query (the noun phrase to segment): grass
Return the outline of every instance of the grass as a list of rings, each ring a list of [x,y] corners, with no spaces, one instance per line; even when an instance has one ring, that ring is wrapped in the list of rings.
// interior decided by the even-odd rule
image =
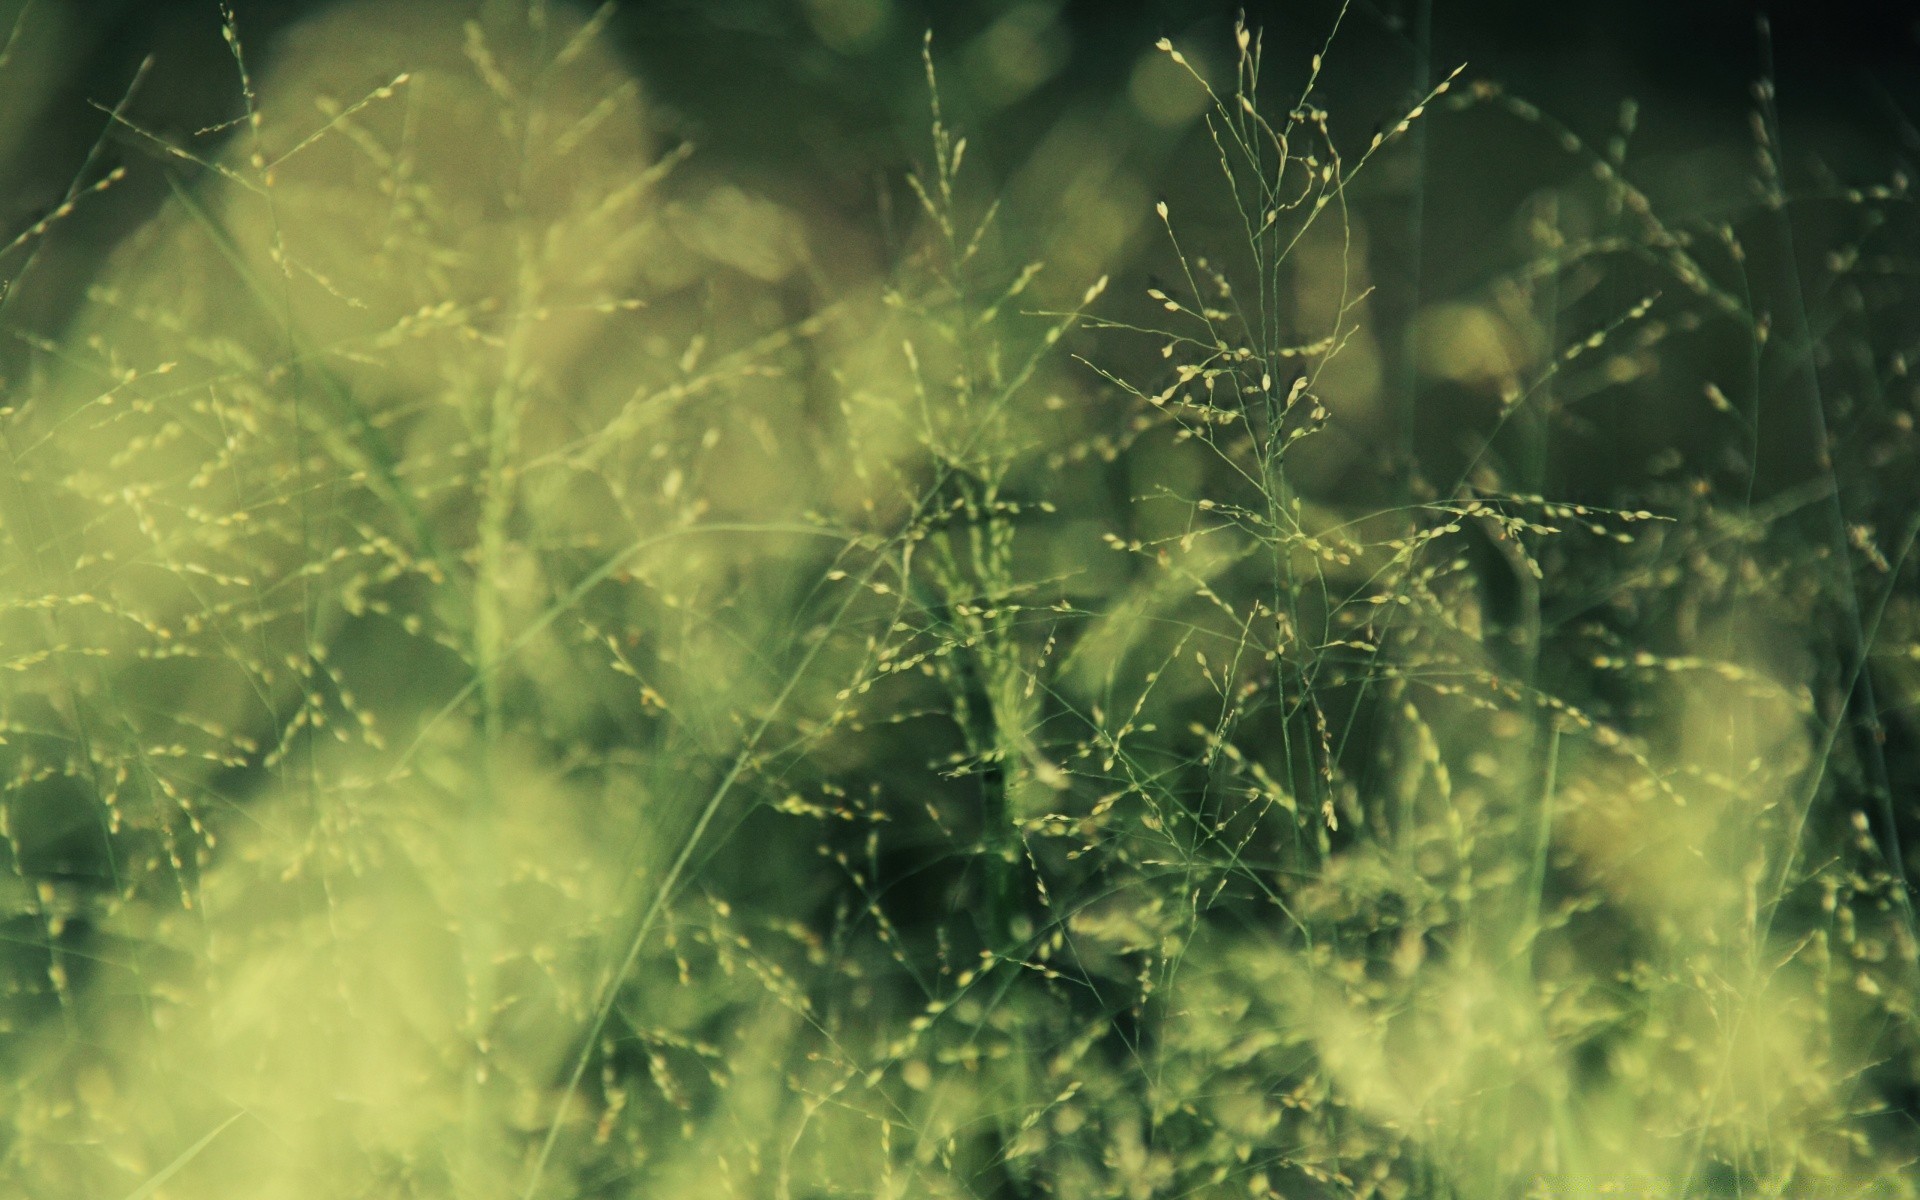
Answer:
[[[1916,935],[1906,874],[1920,669],[1907,181],[1842,181],[1791,158],[1770,88],[1757,88],[1751,178],[1704,211],[1670,215],[1635,178],[1633,114],[1594,144],[1493,82],[1448,70],[1368,139],[1321,106],[1340,40],[1278,66],[1253,28],[1226,47],[1158,47],[1205,101],[1195,143],[1219,171],[1211,199],[1153,203],[1152,283],[1050,279],[949,116],[939,42],[923,53],[932,124],[910,234],[874,278],[833,278],[812,257],[808,216],[701,165],[606,42],[609,18],[535,6],[464,21],[440,9],[318,16],[260,66],[225,13],[239,115],[216,150],[142,125],[135,92],[103,112],[103,143],[148,154],[170,198],[102,267],[78,312],[53,334],[9,317],[0,707],[2,1178],[32,1196],[1510,1197],[1913,1195]],[[1469,121],[1556,148],[1524,213],[1485,249],[1473,283],[1383,318],[1399,264],[1374,247],[1408,170]],[[126,175],[102,149],[57,206],[3,252],[10,299],[35,287],[43,247]],[[1429,196],[1421,220],[1475,197]]]

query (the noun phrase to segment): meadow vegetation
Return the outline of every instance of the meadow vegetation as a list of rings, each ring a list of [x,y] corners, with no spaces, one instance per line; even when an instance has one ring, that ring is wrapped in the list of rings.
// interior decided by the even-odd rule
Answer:
[[[1632,108],[1594,140],[1453,63],[1371,136],[1322,106],[1342,41],[1276,47],[1243,23],[1224,47],[1162,43],[1132,85],[1189,114],[1211,201],[1138,199],[1150,235],[1136,260],[1077,278],[1019,256],[1021,211],[943,107],[943,42],[925,42],[925,123],[891,253],[701,162],[605,36],[613,8],[363,2],[325,10],[266,51],[227,13],[236,120],[184,141],[104,105],[100,147],[62,201],[0,251],[0,451],[0,1191],[31,1197],[888,1197],[1899,1197],[1920,1193],[1920,959],[1907,871],[1920,775],[1920,462],[1910,180],[1837,178],[1784,144],[1770,86],[1756,84],[1748,159],[1702,202],[1668,210],[1635,174]],[[1449,122],[1540,145],[1538,187],[1481,252],[1478,282],[1388,313],[1381,196],[1413,179]],[[159,164],[170,193],[51,331],[13,315],[72,216],[122,181],[121,155]]]

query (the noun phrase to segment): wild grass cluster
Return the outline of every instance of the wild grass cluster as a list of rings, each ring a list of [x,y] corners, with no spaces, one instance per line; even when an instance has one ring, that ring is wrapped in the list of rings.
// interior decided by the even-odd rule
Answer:
[[[1010,208],[942,102],[943,42],[925,43],[926,122],[897,253],[868,267],[804,212],[700,164],[589,13],[535,4],[344,5],[260,48],[225,14],[237,118],[184,140],[141,123],[136,79],[64,199],[4,247],[0,513],[0,1191],[30,1197],[727,1197],[1899,1197],[1920,1193],[1920,1034],[1909,866],[1920,774],[1920,460],[1910,179],[1840,179],[1784,138],[1771,87],[1755,85],[1747,163],[1702,205],[1671,213],[1635,180],[1633,108],[1594,140],[1453,63],[1371,135],[1322,106],[1343,43],[1277,47],[1241,23],[1231,45],[1153,50],[1192,100],[1210,202],[1144,199],[1151,248],[1084,280],[1008,255]],[[1448,122],[1541,146],[1538,190],[1486,247],[1477,285],[1388,312],[1383,206]],[[105,262],[56,329],[17,315],[73,214],[122,182],[125,159],[164,174],[169,198]]]

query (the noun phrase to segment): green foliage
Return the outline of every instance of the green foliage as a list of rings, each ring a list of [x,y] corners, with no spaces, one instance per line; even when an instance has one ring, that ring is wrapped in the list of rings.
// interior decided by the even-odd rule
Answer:
[[[444,4],[345,7],[302,26],[257,79],[232,15],[224,23],[245,111],[223,150],[206,154],[112,112],[107,133],[158,158],[171,198],[107,263],[68,326],[8,353],[0,498],[0,915],[1,1180],[31,1196],[1453,1197],[1913,1195],[1916,937],[1901,855],[1920,769],[1920,568],[1907,183],[1791,185],[1769,90],[1759,89],[1755,177],[1710,215],[1664,215],[1626,166],[1632,117],[1602,150],[1495,85],[1453,75],[1357,145],[1319,102],[1324,50],[1277,102],[1258,33],[1239,26],[1227,84],[1160,46],[1197,95],[1225,224],[1155,205],[1163,282],[1114,298],[1103,279],[1056,284],[1007,256],[1004,210],[944,114],[930,37],[931,161],[910,180],[918,224],[896,261],[870,279],[829,276],[808,217],[672,149],[643,90],[602,41],[610,12]],[[1473,289],[1427,301],[1395,326],[1375,314],[1380,172],[1419,173],[1427,123],[1476,120],[1550,139],[1564,155]],[[123,177],[93,171],[4,253],[17,292],[71,211]]]

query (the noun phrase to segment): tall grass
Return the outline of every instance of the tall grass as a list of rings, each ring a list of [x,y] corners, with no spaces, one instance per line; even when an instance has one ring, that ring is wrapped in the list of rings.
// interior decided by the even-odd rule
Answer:
[[[8,352],[0,591],[4,1088],[0,1180],[28,1196],[1480,1197],[1913,1195],[1916,939],[1901,845],[1911,840],[1920,641],[1907,181],[1843,182],[1796,166],[1766,85],[1756,88],[1752,176],[1710,211],[1670,215],[1634,181],[1631,110],[1604,146],[1457,69],[1368,139],[1321,107],[1339,38],[1284,65],[1243,25],[1218,76],[1160,43],[1197,96],[1224,223],[1154,204],[1155,283],[1058,282],[1006,255],[1008,211],[944,109],[936,42],[923,52],[932,131],[908,187],[919,214],[897,261],[868,279],[823,268],[820,229],[683,146],[605,40],[613,9],[348,5],[302,25],[266,64],[226,13],[239,116],[217,148],[145,128],[130,101],[102,113],[107,138],[158,160],[171,198],[107,263],[71,321]],[[1386,172],[1425,123],[1475,121],[1555,147],[1538,191],[1470,289],[1388,325],[1372,283],[1399,268],[1368,248]],[[74,209],[123,178],[91,162],[62,205],[5,251],[15,291]]]

